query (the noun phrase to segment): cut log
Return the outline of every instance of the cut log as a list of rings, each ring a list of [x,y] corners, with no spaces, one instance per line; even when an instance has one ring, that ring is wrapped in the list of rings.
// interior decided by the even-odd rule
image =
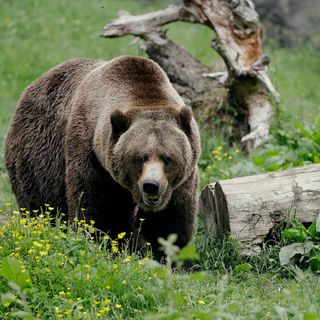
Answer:
[[[248,150],[261,144],[268,140],[272,107],[270,100],[272,96],[278,101],[279,97],[268,76],[267,67],[269,60],[262,49],[262,29],[252,1],[228,0],[184,0],[184,5],[172,7],[159,11],[136,16],[124,11],[119,12],[119,18],[106,25],[101,35],[105,37],[119,37],[130,34],[140,37],[139,43],[141,48],[146,51],[151,58],[159,63],[166,72],[174,86],[184,99],[187,104],[194,108],[201,106],[212,106],[214,118],[219,117],[219,109],[224,106],[233,107],[235,115],[233,123],[235,136],[240,136],[242,142]],[[195,59],[183,49],[167,38],[165,32],[161,30],[161,26],[178,21],[202,24],[210,28],[215,32],[216,37],[210,45],[219,53],[225,64],[225,70],[218,70],[214,73]],[[224,91],[217,90],[223,86]]]
[[[240,248],[243,254],[248,255],[252,255],[260,252],[262,243],[271,230],[289,217],[289,215],[294,215],[301,223],[312,222],[320,212],[320,166],[319,164],[289,169],[285,171],[275,172],[220,181],[208,185],[202,193],[200,199],[200,212],[205,222],[207,232],[211,239],[220,238],[225,234],[230,234],[234,239],[238,240]]]

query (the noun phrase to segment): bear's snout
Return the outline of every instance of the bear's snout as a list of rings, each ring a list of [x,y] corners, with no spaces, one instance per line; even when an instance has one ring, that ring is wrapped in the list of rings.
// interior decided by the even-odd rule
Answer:
[[[168,182],[165,175],[163,165],[156,161],[151,161],[146,163],[145,162],[143,169],[141,177],[139,180],[139,188],[142,195],[144,204],[150,207],[156,207],[160,205],[162,201],[162,197],[166,190],[168,185]]]
[[[144,193],[146,193],[152,195],[156,195],[158,193],[160,184],[159,183],[158,181],[154,180],[145,180],[143,183],[143,189]]]

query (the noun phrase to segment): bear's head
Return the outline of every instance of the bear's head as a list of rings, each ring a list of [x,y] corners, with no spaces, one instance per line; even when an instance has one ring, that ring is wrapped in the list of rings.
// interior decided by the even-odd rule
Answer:
[[[146,211],[159,211],[166,207],[171,198],[172,192],[177,188],[189,177],[195,166],[199,155],[198,140],[198,132],[194,132],[194,122],[191,109],[183,106],[180,111],[161,109],[143,111],[135,110],[124,113],[118,110],[113,111],[110,118],[112,127],[111,141],[110,172],[114,179],[121,185],[131,191],[133,198],[140,208]]]

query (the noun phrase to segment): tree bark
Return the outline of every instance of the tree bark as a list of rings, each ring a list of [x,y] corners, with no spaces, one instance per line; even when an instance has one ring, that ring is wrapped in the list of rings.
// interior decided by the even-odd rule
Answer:
[[[217,105],[217,97],[222,95],[216,92],[219,91],[219,83],[214,84],[215,80],[203,76],[203,74],[210,74],[211,70],[192,57],[188,52],[166,37],[166,33],[159,28],[166,23],[178,21],[196,22],[202,20],[198,17],[194,17],[186,8],[180,6],[178,7],[172,7],[159,11],[138,16],[131,15],[130,13],[123,11],[119,11],[119,18],[105,26],[101,35],[108,38],[119,37],[130,34],[140,37],[142,40],[138,41],[139,46],[155,61],[165,70],[170,80],[176,89],[188,105],[194,109],[199,106],[206,105]]]
[[[320,212],[320,165],[310,165],[303,167],[290,169],[280,172],[275,172],[226,180],[210,184],[202,193],[200,199],[200,212],[204,219],[208,234],[212,239],[221,237],[225,234],[229,234],[239,241],[240,248],[243,254],[250,255],[260,252],[261,246],[265,238],[273,228],[277,226],[291,215],[295,215],[298,220],[302,222],[312,222]]]
[[[262,28],[251,0],[184,0],[184,6],[177,6],[139,16],[135,16],[123,11],[119,13],[119,18],[106,25],[101,35],[105,37],[118,37],[130,34],[140,37],[139,46],[148,53],[151,58],[159,63],[166,72],[176,89],[189,105],[194,108],[210,106],[215,112],[215,116],[227,104],[236,110],[237,116],[234,120],[234,127],[241,137],[241,140],[248,150],[261,144],[268,140],[272,106],[270,100],[272,96],[278,101],[279,97],[268,76],[267,67],[269,60],[262,50]],[[225,64],[226,70],[222,72],[211,73],[208,67],[204,66],[183,49],[168,39],[160,27],[164,25],[176,21],[203,24],[212,29],[216,35],[216,39],[212,41],[212,46],[221,56]]]

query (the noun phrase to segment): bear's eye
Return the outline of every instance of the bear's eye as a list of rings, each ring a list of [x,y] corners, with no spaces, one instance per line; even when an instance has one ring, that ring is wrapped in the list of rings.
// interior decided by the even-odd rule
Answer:
[[[173,163],[173,161],[172,157],[171,157],[167,155],[164,155],[160,157],[161,160],[164,164],[165,165],[167,166]]]
[[[142,165],[147,159],[147,157],[143,155],[138,155],[134,158],[134,162],[137,164]]]

